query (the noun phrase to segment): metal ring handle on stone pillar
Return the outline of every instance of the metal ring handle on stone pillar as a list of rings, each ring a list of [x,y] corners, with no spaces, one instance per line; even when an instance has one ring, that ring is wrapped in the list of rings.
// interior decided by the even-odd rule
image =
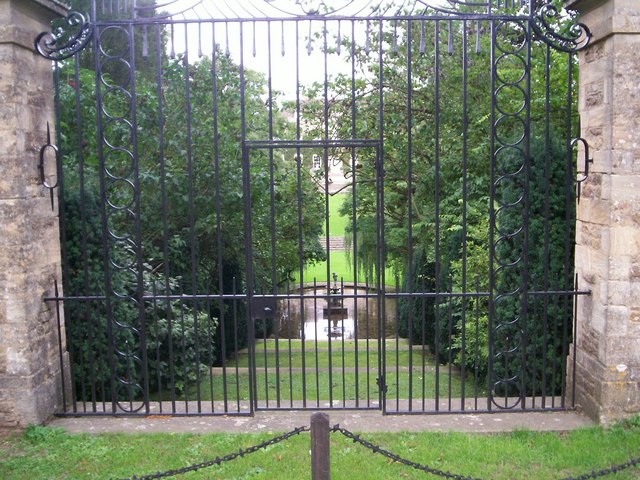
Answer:
[[[581,184],[588,178],[589,174],[589,164],[593,163],[593,158],[590,158],[589,147],[588,143],[585,139],[581,137],[577,137],[572,140],[571,145],[573,147],[580,142],[583,146],[584,151],[583,154],[583,171],[577,170],[576,189],[576,195],[579,202],[581,191]]]
[[[38,167],[40,180],[41,185],[48,189],[50,193],[52,211],[54,208],[54,199],[53,190],[58,187],[59,182],[58,177],[60,162],[60,155],[58,147],[51,143],[51,136],[49,123],[47,121],[47,143],[42,146],[39,153]],[[47,180],[45,172],[45,160],[47,149],[53,150],[55,159],[56,177],[55,183],[51,184]]]

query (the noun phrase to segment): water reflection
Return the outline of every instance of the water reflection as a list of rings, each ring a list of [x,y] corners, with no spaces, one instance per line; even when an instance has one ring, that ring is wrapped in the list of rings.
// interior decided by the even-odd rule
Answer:
[[[291,298],[279,301],[277,314],[278,322],[277,329],[280,338],[312,340],[343,339],[347,340],[373,338],[378,338],[378,300],[376,290],[362,287],[345,287],[341,292],[332,294],[331,289],[309,287],[303,290],[303,299]],[[393,336],[395,331],[396,299],[386,298],[385,303],[385,317],[382,323],[383,337]]]

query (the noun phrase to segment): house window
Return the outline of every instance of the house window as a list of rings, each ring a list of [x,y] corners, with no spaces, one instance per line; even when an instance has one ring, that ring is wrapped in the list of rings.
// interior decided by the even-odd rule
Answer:
[[[319,170],[321,167],[321,160],[319,155],[318,154],[314,154],[313,157],[312,169],[315,170]]]

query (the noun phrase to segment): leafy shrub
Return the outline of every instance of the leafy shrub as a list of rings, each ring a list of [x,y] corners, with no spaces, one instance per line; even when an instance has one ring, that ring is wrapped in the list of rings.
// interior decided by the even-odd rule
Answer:
[[[140,324],[139,310],[134,299],[136,285],[128,285],[119,275],[110,275],[111,290],[131,295],[120,297],[110,295],[108,303],[102,300],[70,300],[65,302],[65,315],[68,347],[71,357],[76,400],[85,401],[109,401],[115,396],[122,399],[122,386],[118,381],[112,382],[112,377],[124,379],[128,382],[140,385],[125,394],[138,397],[145,382],[145,375],[142,371],[142,359],[146,356],[148,368],[146,377],[152,391],[170,390],[180,394],[216,361],[215,338],[218,320],[207,312],[177,301],[147,301],[144,306],[145,324]],[[67,190],[64,197],[65,231],[65,296],[104,296],[105,274],[99,204],[98,197],[89,190],[82,192]],[[179,279],[168,279],[145,266],[143,277],[144,291],[148,294],[161,291],[168,285],[167,294],[178,288]]]

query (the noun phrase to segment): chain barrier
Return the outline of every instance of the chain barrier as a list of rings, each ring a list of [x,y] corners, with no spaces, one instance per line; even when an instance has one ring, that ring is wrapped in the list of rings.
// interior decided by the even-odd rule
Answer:
[[[360,436],[340,427],[339,424],[337,424],[331,428],[331,432],[337,432],[371,450],[375,453],[378,453],[394,461],[421,471],[445,478],[460,480],[482,480],[474,477],[469,477],[429,467],[403,458],[381,447],[361,438]]]
[[[601,477],[612,474],[615,474],[621,471],[634,466],[640,465],[640,457],[630,459],[628,462],[612,466],[609,468],[602,469],[598,471],[593,471],[589,473],[581,475],[577,477],[567,477],[561,480],[584,480]]]
[[[303,426],[265,441],[254,446],[220,457],[185,467],[141,476],[133,476],[122,480],[151,480],[170,477],[221,464],[256,452],[269,446],[277,444],[287,440],[292,437],[311,430],[309,426]],[[470,477],[430,467],[404,458],[368,441],[336,424],[329,429],[331,433],[337,432],[356,443],[360,444],[374,453],[380,454],[398,463],[439,477],[458,480],[483,480],[477,477]],[[624,463],[573,477],[566,477],[561,480],[587,480],[602,477],[620,472],[631,467],[640,466],[640,457],[635,457]]]
[[[429,467],[403,458],[381,447],[361,438],[360,436],[345,429],[337,424],[330,429],[331,432],[336,432],[340,433],[354,442],[360,444],[376,453],[378,453],[394,461],[421,471],[440,477],[459,480],[483,480],[475,477],[469,477]],[[602,477],[607,475],[614,474],[631,467],[640,465],[640,457],[635,457],[624,463],[612,466],[611,467],[595,471],[575,477],[566,477],[561,480],[585,480]]]
[[[140,476],[135,475],[129,478],[121,480],[150,480],[170,477],[221,464],[249,454],[254,453],[269,446],[277,444],[301,433],[310,431],[309,427],[303,426],[281,435],[277,436],[251,447],[220,457],[216,457],[215,459],[195,464],[182,468],[169,470],[162,472]]]

